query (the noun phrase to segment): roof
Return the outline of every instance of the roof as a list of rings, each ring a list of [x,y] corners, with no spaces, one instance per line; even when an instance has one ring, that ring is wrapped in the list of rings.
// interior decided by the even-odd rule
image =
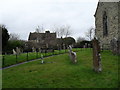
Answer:
[[[53,36],[55,38],[56,37],[56,33],[51,33],[47,31],[46,33],[38,33],[36,32],[32,33],[30,32],[28,40],[37,40],[38,38],[41,39],[45,39],[46,37],[46,35],[48,35],[52,38]]]
[[[94,16],[96,17],[96,14],[101,3],[105,2],[105,0],[99,0],[97,6]],[[115,1],[120,3],[120,0],[117,0]],[[106,1],[107,2],[109,2],[113,0],[108,1],[110,0]]]
[[[98,2],[96,10],[94,15],[96,18],[96,14],[100,4],[100,2]]]

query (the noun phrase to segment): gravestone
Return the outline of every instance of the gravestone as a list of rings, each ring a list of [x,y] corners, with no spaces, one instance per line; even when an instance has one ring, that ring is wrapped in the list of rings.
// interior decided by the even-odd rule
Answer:
[[[32,52],[36,52],[36,50],[33,46],[32,48]]]
[[[14,55],[16,55],[17,54],[15,50],[14,49],[12,50]]]
[[[99,42],[95,37],[92,42],[93,46],[93,67],[94,71],[98,72],[102,71],[101,66],[101,58],[100,49]]]
[[[43,59],[43,54],[41,54],[41,59]]]
[[[89,47],[88,46],[87,42],[86,44],[85,42],[85,48]]]
[[[76,57],[77,57],[75,52],[72,51],[72,48],[70,44],[68,48],[69,50],[69,54],[71,61],[72,59],[72,63],[75,63],[73,64],[77,63]]]
[[[66,47],[65,49],[65,44],[63,44],[63,48],[65,51]]]
[[[20,54],[20,50],[17,46],[16,48],[16,52],[18,56]]]
[[[115,38],[113,39],[112,39],[110,43],[111,49],[113,54],[120,54],[120,41]]]
[[[92,45],[88,44],[88,48],[91,48],[91,46]]]
[[[43,55],[41,53],[41,64],[45,63],[44,62]]]
[[[85,44],[83,47],[84,48],[86,48]]]

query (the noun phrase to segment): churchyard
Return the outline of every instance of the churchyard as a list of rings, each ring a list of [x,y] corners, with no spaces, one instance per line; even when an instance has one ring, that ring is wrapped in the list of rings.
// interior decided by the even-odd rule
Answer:
[[[61,54],[66,53],[68,52],[67,48],[66,50],[54,50],[54,52],[49,52],[45,53],[44,51],[44,53],[38,52],[30,52],[18,54],[2,55],[2,60],[1,58],[2,62],[2,67],[5,67],[16,64],[23,62],[28,61],[35,59],[41,58],[41,56],[42,54],[44,58],[45,57]],[[73,51],[78,51],[81,49],[79,48],[74,48]]]
[[[14,15],[10,18],[17,23],[12,23],[15,26],[11,26],[11,22],[10,23],[4,22],[7,25],[0,25],[0,29],[2,38],[1,43],[2,49],[0,49],[0,58],[1,65],[0,69],[2,72],[2,84],[2,88],[116,88],[120,87],[119,80],[119,70],[120,48],[120,37],[119,28],[120,24],[118,23],[119,17],[118,13],[119,11],[120,2],[110,2],[106,3],[99,0],[97,6],[95,13],[90,13],[92,10],[92,3],[89,9],[90,4],[82,4],[80,5],[73,3],[75,5],[74,9],[72,4],[70,4],[71,9],[66,7],[64,9],[63,6],[69,5],[67,4],[61,3],[62,8],[59,8],[60,4],[55,3],[56,5],[51,4],[51,9],[48,4],[44,4],[46,10],[40,10],[43,6],[36,4],[30,4],[30,6],[35,5],[38,7],[35,9],[30,8],[34,16],[30,13],[26,19],[21,17],[17,22],[13,20],[17,20],[14,16],[16,17],[15,13],[10,14],[8,12],[3,20],[12,20],[7,17],[9,15]],[[22,39],[20,38],[18,33],[11,33],[15,30],[20,31]],[[33,12],[39,9],[40,13],[41,14],[37,13],[38,18],[34,17],[36,13],[35,13]],[[87,5],[88,9],[82,8],[81,13],[79,7]],[[95,27],[92,20],[91,16],[95,16]],[[35,24],[39,26],[34,31],[32,30]],[[17,16],[21,15],[22,11],[24,11],[17,8],[20,12]],[[47,10],[47,5],[48,7],[48,13],[41,12]],[[88,13],[83,14],[86,10],[91,11],[87,14]],[[20,2],[18,6],[24,6]],[[42,17],[43,15],[47,15],[47,18]],[[26,8],[24,14],[27,15]],[[10,4],[5,4],[6,6],[10,5],[15,6]],[[22,22],[26,21],[22,26]],[[29,36],[25,39],[28,34],[29,32]],[[69,12],[69,10],[73,11],[75,12]],[[55,12],[50,11],[53,9]],[[16,8],[17,4],[16,2],[15,9]],[[76,16],[80,16],[77,19]],[[57,8],[61,10],[56,10]],[[63,11],[66,9],[68,11]],[[31,17],[29,20],[29,15]],[[92,27],[87,27],[90,25]],[[19,21],[23,19],[23,21]],[[8,29],[10,30],[8,33]],[[29,3],[26,4],[29,5]]]
[[[68,53],[58,55],[50,57],[44,58],[43,57],[44,62],[45,63],[41,64],[41,59],[27,63],[23,64],[13,67],[5,69],[3,69],[3,75],[2,79],[3,85],[2,83],[3,88],[117,88],[118,86],[118,60],[119,56],[115,55],[113,55],[111,51],[107,50],[103,50],[101,53],[101,57],[102,57],[101,61],[102,65],[102,71],[100,72],[95,72],[93,69],[93,52],[91,48],[84,48],[81,50],[80,48],[78,52],[76,52],[77,58],[77,63],[73,64],[71,61]]]

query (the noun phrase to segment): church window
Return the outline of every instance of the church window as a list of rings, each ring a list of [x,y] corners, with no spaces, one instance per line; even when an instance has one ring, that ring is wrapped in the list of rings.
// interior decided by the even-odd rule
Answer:
[[[103,36],[107,36],[108,34],[108,18],[106,12],[107,11],[104,11],[103,16]]]

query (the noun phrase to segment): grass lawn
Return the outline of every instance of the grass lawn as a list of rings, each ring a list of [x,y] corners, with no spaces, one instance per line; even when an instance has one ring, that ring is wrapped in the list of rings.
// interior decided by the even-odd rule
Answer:
[[[53,52],[49,52],[45,54],[46,53],[40,53],[38,52],[39,53],[33,52],[29,52],[28,55],[28,59],[27,57],[27,53],[21,53],[19,56],[18,54],[16,59],[16,55],[11,55],[13,54],[9,55],[4,55],[4,64],[1,66],[4,67],[9,66],[14,64],[24,62],[28,60],[33,60],[34,59],[41,58],[41,54],[42,54],[44,58],[45,57],[50,56],[54,54],[55,55],[66,53],[65,52],[65,50],[62,50],[58,51],[60,50],[55,50],[54,53]],[[76,51],[80,50],[80,48],[75,48],[72,50]],[[66,50],[67,53],[69,51],[67,50]],[[2,60],[1,58],[0,60]]]
[[[92,70],[92,50],[88,49],[84,50],[77,52],[77,57],[78,63],[76,64],[72,64],[70,61],[68,54],[64,54],[46,58],[44,59],[46,63],[44,64],[40,64],[40,60],[27,63],[14,67],[6,69],[4,69],[2,74],[3,74],[2,80],[3,84],[2,83],[3,88],[117,88],[118,86],[118,56],[114,56],[111,52],[107,51],[102,52],[102,67],[103,71],[101,73],[97,73]]]

